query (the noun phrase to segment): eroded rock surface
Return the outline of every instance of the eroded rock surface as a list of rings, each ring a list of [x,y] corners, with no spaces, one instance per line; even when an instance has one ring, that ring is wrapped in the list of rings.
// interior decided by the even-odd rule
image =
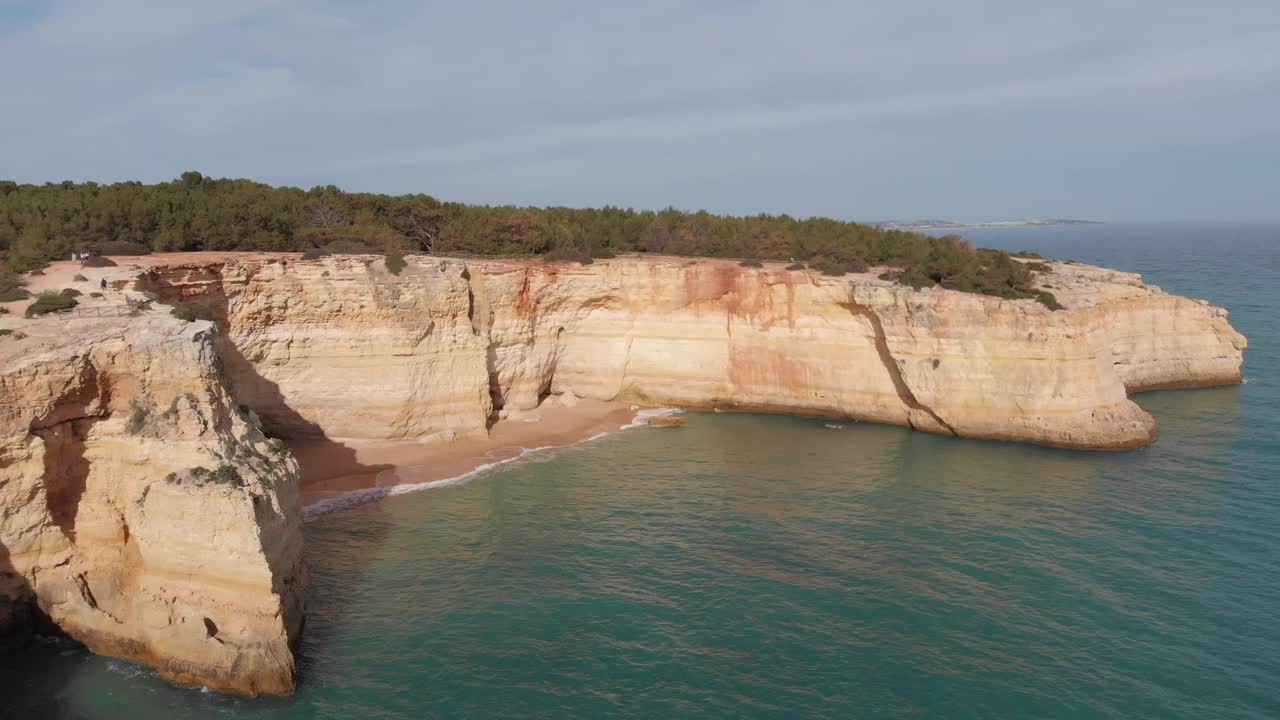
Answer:
[[[1084,448],[1132,447],[1152,441],[1156,423],[1126,395],[1142,389],[1239,383],[1244,341],[1220,308],[1144,285],[1136,275],[1062,262],[1042,276],[1067,309],[936,289],[917,291],[876,279],[876,272],[833,279],[775,264],[756,269],[731,262],[674,258],[624,258],[581,265],[417,257],[397,276],[371,255],[316,259],[252,256],[212,261],[153,256],[131,283],[168,301],[197,300],[210,305],[216,322],[181,323],[161,307],[134,316],[103,314],[36,319],[0,344],[0,628],[24,624],[36,609],[95,651],[146,662],[174,680],[251,694],[290,692],[294,686],[293,642],[302,628],[304,587],[296,462],[283,444],[264,436],[395,439],[446,442],[466,433],[484,433],[495,416],[520,417],[552,392],[570,407],[580,398],[695,409],[741,409],[893,423],[937,433]]]
[[[1067,309],[1054,312],[1037,303],[935,289],[918,291],[876,279],[876,273],[835,278],[771,265],[758,270],[723,261],[670,258],[625,258],[586,265],[414,258],[400,275],[389,274],[378,257],[348,256],[313,261],[240,259],[212,266],[160,268],[152,283],[170,296],[202,296],[217,307],[227,331],[221,340],[234,394],[281,432],[344,438],[418,438],[442,432],[481,432],[498,409],[531,409],[547,394],[699,409],[742,409],[888,422],[933,432],[1084,448],[1133,447],[1153,440],[1155,421],[1126,396],[1140,389],[1238,383],[1245,339],[1229,325],[1224,310],[1143,284],[1138,276],[1072,263],[1053,263],[1054,272],[1044,274]]]
[[[297,464],[282,443],[266,439],[251,416],[233,406],[220,378],[210,322],[187,323],[168,317],[167,308],[132,317],[43,319],[41,323],[63,323],[63,340],[26,345],[24,355],[4,354],[0,383],[0,628],[19,631],[37,608],[65,632],[96,652],[146,662],[172,680],[250,694],[291,692],[294,687],[294,663],[290,643],[301,631],[305,577],[298,512]]]

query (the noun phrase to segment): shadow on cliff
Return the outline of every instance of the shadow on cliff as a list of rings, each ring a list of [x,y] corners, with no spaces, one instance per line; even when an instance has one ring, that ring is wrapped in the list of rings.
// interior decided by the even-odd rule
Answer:
[[[216,344],[233,399],[258,414],[265,434],[285,440],[295,452],[301,471],[303,489],[317,481],[339,476],[373,474],[395,467],[385,464],[366,465],[360,462],[352,448],[328,437],[320,426],[304,417],[291,407],[277,384],[262,376],[227,335],[226,319],[219,322],[219,337]]]
[[[318,480],[344,475],[373,474],[394,467],[390,465],[365,465],[359,462],[353,449],[328,437],[319,425],[309,420],[292,408],[278,385],[260,374],[254,365],[231,339],[228,300],[220,266],[209,266],[188,272],[182,285],[174,285],[167,276],[154,270],[146,274],[141,282],[143,288],[154,295],[159,302],[170,305],[193,301],[208,305],[218,331],[215,343],[223,375],[234,402],[255,412],[260,418],[264,433],[285,440],[295,450],[305,445],[310,452],[294,454],[299,459],[304,488]]]
[[[180,287],[156,271],[148,274],[142,285],[163,304],[197,301],[208,306],[218,331],[215,343],[222,374],[234,402],[256,412],[266,434],[287,441],[299,463],[302,478],[300,493],[306,499],[308,487],[329,478],[357,475],[374,475],[395,466],[383,464],[361,464],[352,448],[328,437],[321,426],[293,410],[279,385],[260,374],[254,364],[232,340],[227,294],[220,266],[193,271],[197,277],[187,276]],[[332,516],[336,523],[351,523],[348,513],[358,515],[357,526],[350,531],[329,532],[329,514],[312,521],[325,528],[314,536],[304,528],[304,555],[310,578],[305,596],[306,607],[304,623],[300,637],[293,638],[299,694],[304,694],[311,685],[341,683],[343,678],[326,677],[325,657],[334,637],[359,610],[346,601],[365,579],[367,559],[378,554],[387,531],[394,523],[377,504],[363,504],[357,508]],[[299,701],[297,694],[291,698],[273,698],[264,701],[287,705]]]
[[[26,579],[15,567],[5,544],[0,541],[0,719],[13,718],[72,718],[79,717],[67,707],[63,691],[72,681],[78,664],[88,652],[81,645],[61,634],[36,605],[33,591]]]

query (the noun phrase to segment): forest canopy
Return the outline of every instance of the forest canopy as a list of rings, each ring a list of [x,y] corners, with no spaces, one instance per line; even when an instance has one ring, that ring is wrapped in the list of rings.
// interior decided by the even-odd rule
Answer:
[[[148,252],[257,250],[262,251],[315,251],[330,247],[364,247],[383,254],[425,253],[494,256],[545,255],[548,259],[588,261],[627,252],[808,262],[819,268],[854,269],[877,265],[896,268],[883,276],[921,288],[934,285],[1007,297],[1039,297],[1030,285],[1033,273],[1004,251],[976,250],[958,236],[937,237],[824,218],[797,219],[786,215],[727,216],[672,209],[645,211],[610,207],[587,209],[472,205],[440,201],[425,194],[391,195],[346,192],[332,185],[310,188],[278,187],[243,179],[213,179],[191,170],[171,182],[148,185],[136,181],[111,184],[65,182],[34,185],[0,180],[0,256],[11,271],[25,271],[81,251],[112,255]]]

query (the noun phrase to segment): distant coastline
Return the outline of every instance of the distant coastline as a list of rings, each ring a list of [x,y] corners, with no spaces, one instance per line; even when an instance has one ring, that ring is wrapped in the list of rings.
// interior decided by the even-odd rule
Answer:
[[[1055,218],[1031,219],[967,222],[935,219],[919,220],[901,220],[873,222],[868,224],[884,229],[919,231],[923,230],[1024,227],[1074,225],[1085,224],[1103,224],[1099,221]]]

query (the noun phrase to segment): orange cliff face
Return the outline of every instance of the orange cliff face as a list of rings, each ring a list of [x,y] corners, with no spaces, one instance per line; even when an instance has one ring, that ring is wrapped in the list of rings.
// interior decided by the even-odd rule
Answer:
[[[1152,441],[1156,424],[1126,393],[1156,387],[1238,383],[1245,339],[1230,327],[1224,310],[1142,284],[1139,276],[1071,263],[1053,263],[1053,288],[1067,309],[1054,312],[1031,300],[1014,301],[937,289],[919,291],[878,280],[873,273],[834,278],[774,265],[754,270],[729,261],[631,257],[580,265],[519,261],[413,258],[399,276],[388,273],[378,257],[340,256],[313,261],[245,257],[206,266],[178,265],[153,269],[151,284],[168,297],[204,295],[227,330],[218,340],[234,396],[280,433],[346,438],[418,438],[447,433],[483,432],[498,407],[532,408],[549,393],[641,404],[790,413],[894,423],[932,432],[1081,448],[1133,447]]]

